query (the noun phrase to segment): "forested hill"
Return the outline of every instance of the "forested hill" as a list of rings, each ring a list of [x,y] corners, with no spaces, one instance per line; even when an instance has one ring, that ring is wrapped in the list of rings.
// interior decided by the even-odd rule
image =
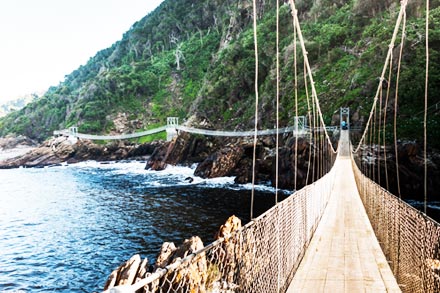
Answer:
[[[253,127],[254,83],[254,49],[252,25],[252,0],[165,0],[156,10],[134,24],[122,39],[109,48],[100,51],[85,64],[66,76],[64,82],[49,89],[45,95],[18,111],[12,113],[0,120],[0,136],[9,133],[23,134],[35,139],[44,140],[55,130],[77,125],[81,133],[107,133],[116,130],[115,120],[122,121],[133,131],[150,128],[164,124],[168,115],[197,121],[206,120],[219,129],[249,129]],[[399,1],[381,0],[304,1],[296,1],[322,108],[329,123],[333,114],[340,106],[349,106],[360,124],[371,106],[399,8]],[[408,22],[399,93],[399,137],[417,139],[422,135],[419,129],[423,118],[424,72],[424,0],[409,1]],[[276,24],[275,1],[258,0],[259,71],[261,127],[273,127],[275,107]],[[281,125],[292,124],[293,110],[293,51],[294,47],[291,11],[285,1],[280,1]],[[430,52],[431,57],[429,102],[432,106],[440,101],[440,0],[431,1]],[[440,135],[440,118],[435,106],[429,112],[430,141],[437,140]],[[304,91],[299,91],[300,116],[305,114],[307,106]]]

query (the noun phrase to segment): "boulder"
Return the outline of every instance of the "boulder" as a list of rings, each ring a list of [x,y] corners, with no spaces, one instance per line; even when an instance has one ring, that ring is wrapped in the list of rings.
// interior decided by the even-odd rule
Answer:
[[[176,270],[166,274],[161,282],[163,286],[161,289],[165,292],[172,291],[177,289],[181,292],[206,292],[207,268],[207,263],[205,253],[201,253],[194,258],[187,264],[181,266]],[[204,246],[202,241],[198,236],[194,236],[189,239],[186,239],[182,245],[178,247],[174,254],[172,264],[203,248]]]
[[[229,239],[234,232],[238,231],[242,227],[240,219],[234,215],[230,216],[225,223],[226,224],[221,225],[218,232],[217,232],[215,236],[215,240],[219,239],[220,238],[225,238],[225,242],[228,242]]]
[[[155,269],[159,268],[163,268],[169,264],[176,250],[176,248],[173,242],[164,242],[162,245],[161,249],[156,259],[155,268]]]
[[[153,152],[151,156],[147,161],[145,169],[148,170],[160,171],[165,169],[167,165],[166,161],[168,156],[169,151],[173,148],[173,144],[171,142],[167,142],[157,147],[156,148]]]
[[[107,281],[104,287],[104,291],[111,288],[122,285],[132,285],[135,281],[140,267],[141,261],[140,255],[136,254],[130,258],[127,262],[123,263],[120,267],[112,272]]]
[[[116,286],[116,283],[118,278],[118,274],[120,267],[119,267],[113,271],[108,278],[104,286],[104,288],[103,290],[105,291],[112,288]]]
[[[139,268],[138,272],[135,279],[135,283],[141,280],[146,277],[146,273],[147,274],[149,269],[148,258],[145,258],[140,265]]]
[[[141,263],[141,259],[139,254],[135,254],[137,255],[132,256],[125,264],[120,267],[118,274],[118,278],[117,285],[130,285],[134,283],[139,267]]]

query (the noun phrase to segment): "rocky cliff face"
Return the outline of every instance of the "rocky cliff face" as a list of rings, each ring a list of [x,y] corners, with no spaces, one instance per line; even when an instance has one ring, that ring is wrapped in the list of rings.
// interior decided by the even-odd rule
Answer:
[[[178,164],[191,165],[198,162],[194,175],[204,178],[210,178],[226,176],[236,176],[236,183],[243,184],[252,182],[253,138],[220,138],[204,137],[182,132],[176,139],[159,146],[148,160],[145,169],[162,170],[169,164],[174,165]],[[320,150],[319,146],[310,144],[306,138],[298,138],[298,150],[295,151],[296,142],[292,134],[282,136],[280,140],[278,186],[283,189],[294,189],[295,163],[295,154],[297,154],[297,189],[306,185],[307,173],[309,172],[309,183],[311,182],[313,165],[309,165],[309,155],[311,163],[315,162]],[[275,187],[275,168],[276,162],[275,139],[272,135],[258,138],[256,149],[256,182],[262,184],[270,182]],[[319,178],[316,173],[314,179]]]

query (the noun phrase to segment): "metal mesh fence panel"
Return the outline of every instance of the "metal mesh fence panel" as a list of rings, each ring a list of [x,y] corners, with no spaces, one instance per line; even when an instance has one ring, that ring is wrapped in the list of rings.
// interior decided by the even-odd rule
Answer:
[[[376,235],[389,262],[392,270],[403,292],[440,292],[440,224],[414,208],[389,192],[365,176],[353,161],[355,176],[360,195]]]

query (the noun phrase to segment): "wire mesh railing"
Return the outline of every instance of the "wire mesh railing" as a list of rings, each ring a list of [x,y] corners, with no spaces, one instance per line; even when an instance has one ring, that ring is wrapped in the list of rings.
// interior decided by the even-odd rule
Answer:
[[[389,262],[392,270],[403,292],[440,292],[440,224],[395,196],[365,176],[353,160],[353,165],[357,186],[369,218],[383,251]]]
[[[318,224],[330,196],[334,179],[334,168],[322,178],[298,191],[243,227],[228,238],[221,238],[207,246],[163,268],[158,268],[154,273],[132,285],[110,288],[109,292],[278,292],[285,291],[294,275]]]

